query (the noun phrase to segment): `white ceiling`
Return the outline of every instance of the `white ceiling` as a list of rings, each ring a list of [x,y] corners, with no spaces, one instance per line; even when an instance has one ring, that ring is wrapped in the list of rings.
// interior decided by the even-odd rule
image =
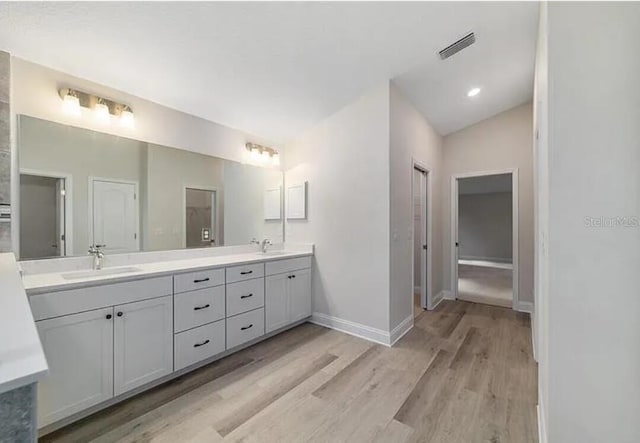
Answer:
[[[362,2],[274,3],[180,3],[135,2],[71,3],[1,3],[0,8],[0,47],[18,57],[97,82],[176,109],[277,141],[287,140],[358,97],[367,90],[393,77],[397,84],[443,135],[531,99],[538,4],[534,3],[366,3]],[[478,43],[443,63],[436,52],[472,30],[476,32]],[[467,88],[476,85],[484,88],[474,102],[466,99]]]

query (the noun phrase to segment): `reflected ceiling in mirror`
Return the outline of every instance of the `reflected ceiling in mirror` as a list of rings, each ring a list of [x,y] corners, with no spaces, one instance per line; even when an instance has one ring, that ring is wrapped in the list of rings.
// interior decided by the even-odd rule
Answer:
[[[25,116],[19,116],[19,160],[20,182],[19,194],[20,258],[24,260],[68,256],[86,255],[90,245],[102,245],[106,253],[121,253],[248,244],[253,238],[284,242],[282,207],[283,174],[279,170],[248,165],[202,154],[73,127]]]

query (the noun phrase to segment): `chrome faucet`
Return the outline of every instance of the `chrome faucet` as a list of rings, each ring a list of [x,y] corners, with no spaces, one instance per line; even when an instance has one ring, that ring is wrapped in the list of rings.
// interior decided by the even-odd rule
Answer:
[[[266,253],[267,251],[267,247],[273,244],[271,242],[270,240],[265,238],[261,243],[261,249],[262,253]]]
[[[107,245],[91,245],[89,248],[88,253],[93,256],[93,269],[98,270],[102,269],[104,256],[104,252],[102,249]]]

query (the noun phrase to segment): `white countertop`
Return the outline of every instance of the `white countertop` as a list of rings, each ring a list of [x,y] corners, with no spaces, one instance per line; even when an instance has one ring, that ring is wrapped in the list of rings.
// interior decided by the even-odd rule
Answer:
[[[30,307],[13,253],[2,253],[0,257],[0,394],[37,381],[47,373],[48,367]]]
[[[66,272],[53,272],[23,275],[22,280],[28,295],[40,294],[45,292],[72,289],[119,281],[133,280],[142,277],[150,277],[208,268],[222,267],[286,259],[313,255],[308,251],[289,251],[283,250],[277,252],[277,255],[265,254],[258,252],[242,253],[230,255],[220,255],[204,257],[131,264],[123,267],[135,267],[140,271],[85,277],[70,280],[63,277]],[[106,270],[118,268],[117,266],[104,268]]]

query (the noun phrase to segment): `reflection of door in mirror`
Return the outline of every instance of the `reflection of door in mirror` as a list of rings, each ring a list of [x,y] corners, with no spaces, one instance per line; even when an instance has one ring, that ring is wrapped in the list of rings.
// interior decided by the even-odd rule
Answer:
[[[65,178],[21,173],[20,178],[20,218],[21,222],[20,231],[20,255],[22,260],[42,258],[65,256]]]
[[[92,210],[93,214],[92,221],[93,245],[102,245],[103,250],[113,253],[125,253],[139,250],[138,228],[137,183],[126,181],[90,178],[92,193]]]
[[[216,246],[216,232],[215,228],[216,214],[216,191],[203,189],[189,188],[185,188],[186,243],[186,247],[191,248]]]

